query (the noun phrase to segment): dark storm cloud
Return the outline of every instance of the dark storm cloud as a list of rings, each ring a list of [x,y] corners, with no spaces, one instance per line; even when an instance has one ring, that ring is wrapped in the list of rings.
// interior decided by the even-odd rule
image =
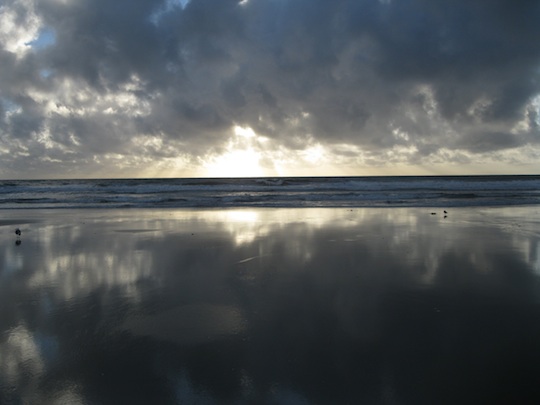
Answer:
[[[421,0],[331,0],[192,0],[188,2],[147,0],[90,1],[46,0],[38,2],[11,0],[3,7],[25,21],[32,16],[40,20],[41,30],[54,34],[52,43],[20,53],[0,48],[1,135],[5,141],[23,140],[31,152],[43,130],[53,140],[65,145],[66,134],[72,134],[80,147],[72,146],[71,153],[137,152],[129,140],[142,135],[181,145],[183,152],[196,156],[226,141],[233,125],[246,126],[282,145],[293,149],[305,147],[307,139],[324,144],[350,144],[376,155],[397,146],[417,148],[407,163],[418,163],[443,148],[480,154],[539,143],[538,106],[532,102],[540,92],[540,5],[537,1],[474,0],[446,2]],[[64,107],[63,115],[57,114],[45,100]]]

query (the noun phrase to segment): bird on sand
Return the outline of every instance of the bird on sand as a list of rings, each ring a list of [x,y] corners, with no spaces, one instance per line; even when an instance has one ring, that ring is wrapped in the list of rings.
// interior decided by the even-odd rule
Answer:
[[[19,236],[21,235],[21,231],[18,227],[15,231],[16,235]]]

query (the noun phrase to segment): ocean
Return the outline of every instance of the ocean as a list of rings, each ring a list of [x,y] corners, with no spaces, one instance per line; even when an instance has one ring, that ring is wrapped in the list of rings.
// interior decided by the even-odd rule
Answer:
[[[284,177],[262,178],[197,178],[155,179],[98,179],[68,180],[0,180],[0,209],[83,208],[172,208],[235,207],[442,207],[531,205],[540,204],[540,176],[536,175],[500,176],[396,176],[374,177]]]

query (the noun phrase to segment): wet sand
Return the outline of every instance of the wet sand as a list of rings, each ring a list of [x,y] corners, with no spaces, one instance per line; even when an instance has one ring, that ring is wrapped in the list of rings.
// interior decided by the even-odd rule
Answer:
[[[360,209],[58,210],[0,210],[0,403],[86,403],[331,404],[373,404],[538,403],[540,396],[540,207],[510,207],[506,208],[449,208],[446,216],[440,208]],[[15,228],[22,230],[19,244]]]

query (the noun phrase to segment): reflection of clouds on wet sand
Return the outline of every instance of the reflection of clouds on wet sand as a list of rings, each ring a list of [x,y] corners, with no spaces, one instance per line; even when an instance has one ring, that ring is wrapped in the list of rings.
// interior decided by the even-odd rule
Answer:
[[[39,288],[43,286],[57,286],[55,290],[65,301],[78,296],[88,294],[100,286],[122,287],[124,296],[138,299],[136,282],[141,278],[150,277],[152,272],[151,258],[146,252],[135,251],[124,256],[120,256],[112,250],[108,252],[93,252],[51,257],[47,263],[47,268],[36,271],[29,281],[29,288]]]
[[[25,376],[29,376],[31,380],[35,383],[44,370],[44,362],[42,358],[40,350],[31,332],[24,325],[19,325],[5,333],[5,340],[1,343],[0,358],[0,367],[2,371],[2,377],[6,379],[11,385],[15,386],[21,383]]]
[[[55,393],[53,397],[48,398],[46,392],[42,388],[42,381],[47,368],[47,359],[54,344],[50,337],[42,336],[32,333],[25,325],[20,325],[5,332],[3,338],[0,342],[0,370],[1,388],[12,387],[2,397],[6,403],[21,403],[36,404],[41,403],[68,404],[81,404],[85,403],[78,393],[79,389],[76,385],[66,382]]]
[[[483,365],[491,362],[499,367],[511,366],[518,375],[536,372],[534,359],[540,358],[538,313],[534,304],[538,297],[539,236],[531,209],[453,209],[449,216],[431,215],[429,209],[297,209],[56,211],[44,216],[37,211],[25,234],[25,243],[15,248],[11,235],[0,234],[0,329],[1,381],[0,402],[9,390],[20,400],[39,394],[78,404],[93,395],[104,402],[135,397],[135,403],[162,397],[222,403],[233,401],[327,403],[383,403],[389,392],[395,402],[414,403],[408,399],[435,399],[420,382],[429,379],[434,388],[446,389],[444,380],[457,384],[453,400],[466,388],[467,381],[482,377],[486,388],[491,379],[504,378],[496,369],[484,370]],[[466,368],[466,358],[477,360],[476,367]],[[427,396],[417,398],[408,390],[416,390]],[[516,360],[500,355],[511,350]],[[435,364],[448,368],[434,372]]]

